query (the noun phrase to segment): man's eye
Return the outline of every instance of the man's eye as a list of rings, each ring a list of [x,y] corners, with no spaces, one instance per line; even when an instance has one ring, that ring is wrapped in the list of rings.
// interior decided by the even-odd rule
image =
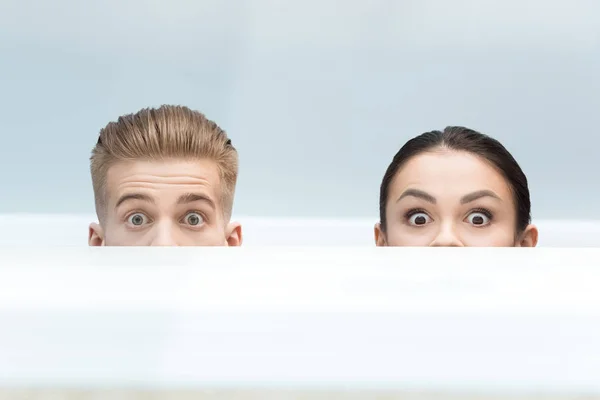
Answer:
[[[189,225],[193,226],[197,226],[202,224],[204,221],[203,217],[198,213],[194,212],[189,212],[184,218],[184,222]]]
[[[134,213],[128,217],[128,223],[135,226],[140,226],[146,224],[148,221],[148,219],[144,214],[140,213]]]

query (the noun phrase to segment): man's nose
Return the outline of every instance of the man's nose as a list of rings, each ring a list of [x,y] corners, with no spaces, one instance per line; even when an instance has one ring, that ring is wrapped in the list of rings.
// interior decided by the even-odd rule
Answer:
[[[155,227],[156,231],[154,236],[149,246],[178,246],[176,239],[175,231],[175,227],[170,223],[161,223]]]

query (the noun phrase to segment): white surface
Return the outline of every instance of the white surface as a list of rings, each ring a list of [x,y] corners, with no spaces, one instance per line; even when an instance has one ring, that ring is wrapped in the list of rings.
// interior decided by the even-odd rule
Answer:
[[[482,249],[222,248],[21,248],[0,248],[0,385],[79,385],[165,387],[216,385],[368,387],[405,389],[593,393],[600,393],[600,249]]]
[[[242,222],[244,238],[244,246],[365,246],[370,247],[374,246],[373,229],[376,219],[321,219],[299,218],[270,218],[237,216],[236,220]],[[87,235],[89,222],[96,221],[95,215],[69,214],[0,214],[0,246],[19,245],[87,245]],[[578,221],[540,220],[535,222],[540,231],[539,246],[544,247],[600,247],[600,220]]]

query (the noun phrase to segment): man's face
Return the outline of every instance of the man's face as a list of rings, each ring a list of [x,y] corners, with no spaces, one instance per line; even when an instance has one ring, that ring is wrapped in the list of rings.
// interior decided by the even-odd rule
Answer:
[[[120,162],[110,167],[107,174],[105,208],[104,218],[101,225],[91,223],[89,233],[89,245],[95,246],[240,246],[242,239],[240,225],[225,220],[221,198],[222,186],[217,165],[211,160],[190,161],[174,160],[164,161],[142,161]]]

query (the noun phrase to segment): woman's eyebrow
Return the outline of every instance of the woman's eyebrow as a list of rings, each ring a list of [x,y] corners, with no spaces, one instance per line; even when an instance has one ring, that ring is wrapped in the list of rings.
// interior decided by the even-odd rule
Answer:
[[[396,202],[397,202],[404,198],[409,196],[416,197],[434,204],[437,202],[435,197],[428,193],[418,189],[406,189],[400,196],[397,200]]]
[[[466,195],[461,198],[460,203],[463,204],[469,203],[474,201],[483,197],[491,197],[501,201],[501,199],[497,194],[492,191],[488,190],[479,190]]]

